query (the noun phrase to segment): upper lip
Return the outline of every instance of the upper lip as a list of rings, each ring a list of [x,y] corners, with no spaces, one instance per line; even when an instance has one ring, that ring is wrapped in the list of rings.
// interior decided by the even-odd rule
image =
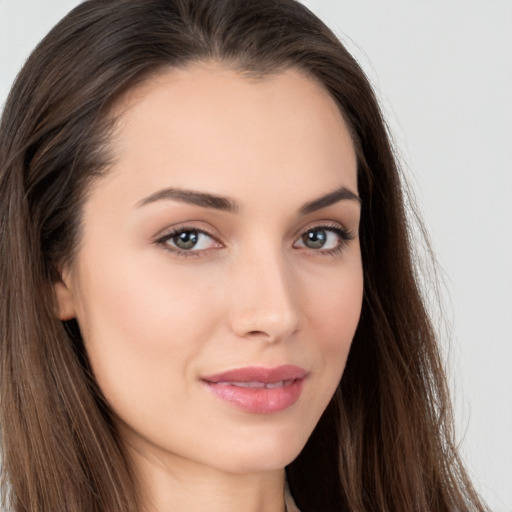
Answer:
[[[202,380],[213,383],[224,382],[255,382],[270,383],[291,380],[302,379],[307,376],[307,371],[300,367],[293,365],[283,365],[275,367],[249,367],[239,368],[216,374],[202,377]]]

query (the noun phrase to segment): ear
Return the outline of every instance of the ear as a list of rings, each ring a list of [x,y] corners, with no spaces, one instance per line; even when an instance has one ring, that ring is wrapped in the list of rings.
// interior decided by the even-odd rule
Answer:
[[[57,304],[56,316],[62,321],[69,320],[75,317],[76,315],[74,299],[72,292],[65,279],[63,274],[62,279],[55,283],[54,282],[54,287]]]

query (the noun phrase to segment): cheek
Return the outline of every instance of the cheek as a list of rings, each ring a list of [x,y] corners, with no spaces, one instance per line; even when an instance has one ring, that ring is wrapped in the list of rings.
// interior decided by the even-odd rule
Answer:
[[[339,341],[351,340],[355,332],[361,312],[363,292],[363,273],[359,252],[347,262],[348,263],[337,271],[333,271],[315,283],[309,283],[308,304],[308,321],[318,329],[325,332],[325,341],[329,340],[333,350],[340,345]]]
[[[309,293],[308,319],[308,323],[315,334],[314,338],[322,355],[323,368],[321,369],[332,385],[336,386],[342,375],[351,345],[360,317],[363,293],[363,275],[360,259],[355,259],[354,264],[349,266],[339,273],[333,273],[330,279],[323,280],[323,287]]]
[[[109,403],[117,410],[140,407],[140,414],[147,407],[151,407],[151,397],[178,394],[181,383],[185,382],[193,361],[201,352],[205,341],[214,321],[208,311],[208,305],[211,301],[206,286],[193,286],[189,276],[182,272],[173,272],[139,261],[135,263],[118,255],[109,262],[104,260],[101,265],[82,268],[81,278],[83,284],[78,317],[88,355],[97,381]],[[198,323],[198,312],[202,313]]]
[[[108,261],[103,260],[100,265],[90,265],[82,270],[80,289],[85,290],[80,299],[81,316],[84,320],[84,324],[91,327],[91,338],[107,336],[112,342],[117,338],[124,341],[134,349],[138,345],[141,350],[158,349],[160,344],[162,349],[168,346],[169,342],[178,341],[197,325],[190,317],[197,316],[198,310],[205,314],[209,300],[207,286],[201,286],[204,281],[201,276],[191,279],[189,274],[169,265],[154,263],[151,258],[124,258],[119,254]]]

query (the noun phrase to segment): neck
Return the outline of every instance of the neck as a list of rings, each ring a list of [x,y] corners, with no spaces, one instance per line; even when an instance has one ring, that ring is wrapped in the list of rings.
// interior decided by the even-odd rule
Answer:
[[[136,473],[141,483],[143,506],[143,512],[241,512],[285,512],[284,495],[285,476],[284,469],[251,473],[238,473],[223,471],[186,460],[173,457],[172,460],[152,459],[140,454],[135,457]]]

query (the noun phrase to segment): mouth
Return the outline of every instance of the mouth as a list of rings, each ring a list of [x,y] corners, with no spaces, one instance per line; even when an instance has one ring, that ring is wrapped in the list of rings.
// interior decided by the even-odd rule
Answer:
[[[266,389],[274,389],[282,387],[289,386],[295,381],[293,380],[281,380],[283,381],[271,382],[261,382],[257,381],[245,382],[233,382],[225,381],[215,382],[214,384],[221,386],[234,386],[246,388],[259,389],[265,388]]]
[[[274,368],[256,367],[241,368],[205,377],[201,379],[209,391],[222,400],[246,412],[261,414],[272,414],[286,409],[296,403],[300,397],[304,381],[308,374],[304,369],[291,365],[283,365]]]

